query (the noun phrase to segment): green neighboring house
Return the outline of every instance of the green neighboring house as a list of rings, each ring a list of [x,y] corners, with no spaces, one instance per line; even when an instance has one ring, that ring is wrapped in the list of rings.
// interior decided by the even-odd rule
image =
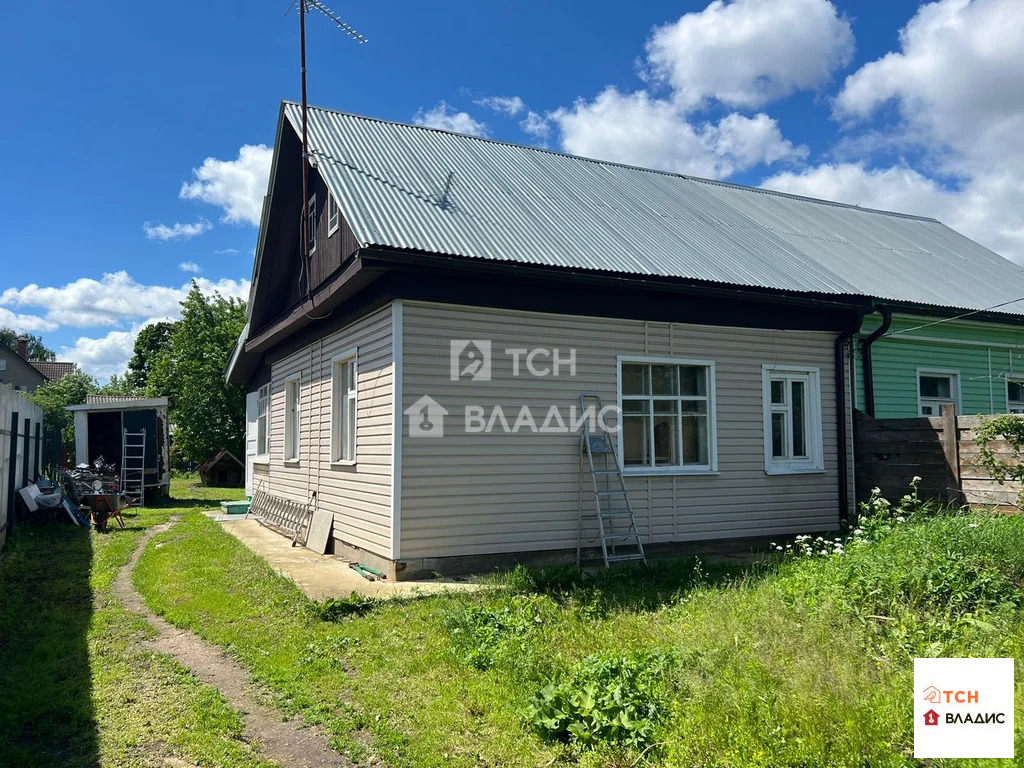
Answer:
[[[865,317],[855,354],[855,407],[877,418],[897,418],[940,415],[942,403],[953,402],[959,414],[970,415],[1014,412],[1024,414],[1024,315],[1005,314],[1001,317],[989,313],[984,321],[944,318],[930,315],[893,312],[889,329],[870,343],[869,361],[872,387],[865,388],[867,377],[863,344],[884,322],[883,315],[876,313]],[[1018,293],[1024,296],[1024,276],[1024,271]]]

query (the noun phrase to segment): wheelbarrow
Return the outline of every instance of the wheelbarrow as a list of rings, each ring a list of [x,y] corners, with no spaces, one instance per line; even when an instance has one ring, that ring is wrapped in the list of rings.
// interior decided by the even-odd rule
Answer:
[[[108,520],[112,516],[116,519],[122,529],[126,528],[121,512],[129,504],[125,495],[120,493],[94,493],[83,495],[83,505],[88,506],[91,512],[92,521],[97,531],[106,531]]]

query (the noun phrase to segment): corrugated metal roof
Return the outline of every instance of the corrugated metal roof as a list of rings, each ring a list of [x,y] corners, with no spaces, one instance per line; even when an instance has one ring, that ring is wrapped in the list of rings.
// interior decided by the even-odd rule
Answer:
[[[888,300],[973,310],[1024,297],[1024,270],[935,220],[856,207],[568,155],[555,152],[317,108],[309,108],[309,149],[360,243],[475,258],[645,276],[686,278],[734,285],[816,293],[865,295]],[[299,105],[287,102],[284,113],[297,131],[300,125]],[[998,311],[1024,315],[1024,300]]]
[[[128,403],[141,401],[149,399],[145,396],[115,396],[92,394],[87,394],[86,404]]]

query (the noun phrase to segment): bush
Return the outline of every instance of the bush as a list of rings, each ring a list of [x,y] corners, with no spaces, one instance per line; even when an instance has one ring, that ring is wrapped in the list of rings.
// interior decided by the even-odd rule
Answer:
[[[514,595],[504,599],[483,605],[475,604],[464,605],[447,613],[441,621],[451,638],[454,649],[459,656],[477,669],[485,670],[495,666],[500,660],[521,661],[523,657],[529,654],[532,647],[527,638],[531,634],[554,616],[557,607],[549,598],[531,595]]]
[[[544,687],[528,702],[527,717],[529,723],[546,739],[568,742],[584,749],[603,746],[647,747],[653,743],[656,730],[667,718],[672,702],[672,686],[669,673],[677,663],[677,656],[673,651],[654,650],[624,653],[600,652],[586,657],[558,680]]]
[[[314,616],[321,621],[334,622],[351,615],[360,615],[368,612],[379,603],[374,598],[363,596],[354,592],[347,598],[331,598],[317,602],[313,602],[311,610]]]

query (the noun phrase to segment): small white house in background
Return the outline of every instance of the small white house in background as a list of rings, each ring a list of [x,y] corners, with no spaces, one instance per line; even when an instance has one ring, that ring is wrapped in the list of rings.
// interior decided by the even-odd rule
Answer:
[[[74,414],[75,434],[75,464],[91,463],[100,457],[120,470],[122,461],[124,432],[137,433],[145,431],[144,488],[166,495],[170,489],[170,472],[169,449],[170,445],[169,398],[121,397],[89,394],[85,404],[67,407]]]
[[[947,291],[940,263],[954,258],[966,240],[938,222],[643,169],[315,108],[310,110],[309,198],[302,201],[298,105],[284,103],[258,242],[246,326],[228,368],[228,379],[247,387],[249,487],[332,512],[331,549],[404,578],[436,571],[474,570],[520,561],[570,560],[576,548],[580,459],[575,410],[581,393],[597,393],[607,407],[639,532],[647,549],[719,540],[750,540],[837,527],[852,505],[849,340],[895,273],[907,271],[903,256],[929,254],[937,266],[919,276],[921,291]],[[307,259],[300,245],[300,210],[312,213]],[[963,281],[985,282],[980,270]]]

